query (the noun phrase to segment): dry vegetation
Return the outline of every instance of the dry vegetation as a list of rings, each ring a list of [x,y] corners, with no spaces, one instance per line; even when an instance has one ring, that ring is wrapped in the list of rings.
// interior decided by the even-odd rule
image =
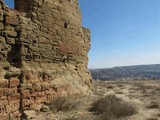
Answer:
[[[53,102],[50,106],[52,112],[48,113],[47,116],[50,114],[54,114],[54,118],[48,118],[45,120],[160,120],[160,81],[108,81],[102,82],[98,81],[94,81],[94,87],[95,87],[93,95],[89,96],[86,96],[80,99],[72,100],[74,99],[59,98],[54,101]],[[44,113],[40,113],[38,114],[42,114]]]
[[[52,111],[56,113],[57,112],[62,111],[67,112],[65,111],[70,111],[76,108],[77,107],[77,103],[76,102],[75,103],[73,99],[69,99],[65,97],[60,97],[56,99],[49,105],[49,106]]]
[[[91,108],[91,112],[92,111],[96,113],[101,115],[100,118],[102,120],[109,120],[118,119],[123,117],[130,116],[136,113],[137,112],[135,107],[131,104],[127,102],[125,102],[121,99],[119,98],[114,95],[109,95],[103,98],[101,98],[93,103]]]

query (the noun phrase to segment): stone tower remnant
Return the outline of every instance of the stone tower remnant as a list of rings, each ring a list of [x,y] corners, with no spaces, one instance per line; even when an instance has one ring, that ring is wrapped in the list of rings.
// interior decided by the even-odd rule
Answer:
[[[0,119],[3,120],[16,119],[20,119],[22,111],[27,110],[36,110],[40,108],[43,104],[48,103],[52,101],[57,97],[63,96],[78,97],[85,95],[88,95],[92,93],[92,83],[91,76],[87,68],[88,60],[88,52],[90,48],[90,33],[89,29],[82,27],[81,22],[81,15],[78,4],[78,0],[15,0],[15,10],[10,9],[6,6],[2,0],[0,0]]]

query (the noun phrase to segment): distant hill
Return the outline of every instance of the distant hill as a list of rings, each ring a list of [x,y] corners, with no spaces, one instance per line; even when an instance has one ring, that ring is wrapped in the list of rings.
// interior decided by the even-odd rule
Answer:
[[[92,73],[92,78],[95,80],[116,80],[120,79],[122,80],[129,79],[133,79],[137,80],[142,79],[160,79],[160,64],[156,64],[152,65],[145,65],[129,66],[117,67],[111,68],[95,69],[90,69],[91,75]]]

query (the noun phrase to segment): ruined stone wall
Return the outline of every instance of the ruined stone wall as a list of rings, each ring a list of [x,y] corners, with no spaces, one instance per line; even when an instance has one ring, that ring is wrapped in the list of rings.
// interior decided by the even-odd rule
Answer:
[[[20,56],[18,51],[20,50],[19,45],[18,40],[19,42],[17,27],[19,23],[18,18],[18,13],[17,13],[14,11],[7,8],[3,3],[4,2],[0,2],[0,119],[3,120],[8,120],[14,118],[19,118],[20,116],[19,107],[20,109],[20,94],[18,91],[18,87],[20,83],[20,81],[18,78],[18,77],[20,74],[20,70],[21,69],[14,67],[18,65],[15,65],[20,62],[19,56]]]
[[[78,0],[15,0],[15,8],[17,11],[7,8],[1,0],[0,13],[0,119],[3,115],[3,118],[7,120],[13,118],[20,118],[22,111],[31,109],[35,110],[40,109],[43,104],[48,103],[52,101],[57,97],[62,96],[66,96],[77,97],[91,94],[92,90],[92,83],[90,74],[87,68],[88,60],[88,52],[90,48],[90,33],[89,29],[83,28],[81,25],[81,15],[78,6]]]

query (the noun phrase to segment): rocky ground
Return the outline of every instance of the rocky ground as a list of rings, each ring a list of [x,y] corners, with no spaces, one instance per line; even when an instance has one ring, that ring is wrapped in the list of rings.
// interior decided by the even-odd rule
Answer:
[[[38,120],[99,120],[100,116],[90,111],[92,104],[93,103],[100,98],[102,98],[109,95],[115,95],[119,98],[123,99],[123,100],[132,104],[136,108],[137,112],[137,113],[131,116],[121,118],[118,120],[160,120],[160,81],[154,81],[156,80],[152,81],[108,81],[102,82],[98,81],[94,81],[94,91],[93,95],[84,97],[80,99],[74,100],[69,100],[67,108],[62,108],[62,111],[55,112],[55,110],[51,110],[47,112],[36,112],[36,116],[35,119]],[[63,102],[58,103],[63,105]],[[33,119],[33,118],[34,117],[30,118]]]

